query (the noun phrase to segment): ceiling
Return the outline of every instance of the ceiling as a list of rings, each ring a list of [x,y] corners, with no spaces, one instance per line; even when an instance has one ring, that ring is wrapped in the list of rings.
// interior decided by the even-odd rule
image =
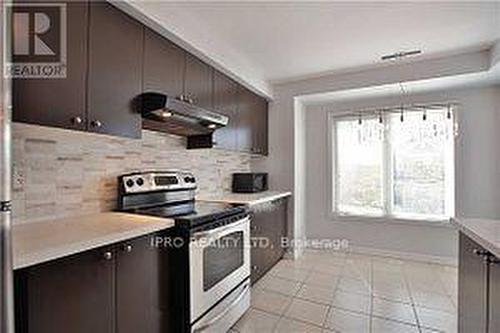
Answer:
[[[274,83],[316,76],[332,72],[348,70],[362,66],[374,66],[379,64],[381,55],[403,50],[421,49],[424,54],[416,58],[433,57],[489,47],[500,38],[500,1],[487,2],[320,2],[181,2],[133,1],[135,6],[209,57],[216,56],[218,62],[228,63],[230,70],[238,71],[238,67],[265,81]]]

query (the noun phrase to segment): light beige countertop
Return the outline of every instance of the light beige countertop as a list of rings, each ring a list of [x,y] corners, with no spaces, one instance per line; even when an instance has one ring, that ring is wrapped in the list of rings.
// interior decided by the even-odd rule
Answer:
[[[451,221],[453,225],[470,238],[500,259],[500,220],[484,219],[455,218],[454,218]]]
[[[232,193],[226,194],[220,197],[203,197],[201,196],[197,197],[197,200],[217,202],[222,202],[238,204],[242,204],[252,206],[291,196],[292,194],[291,192],[269,191],[254,193]]]
[[[14,225],[12,230],[13,248],[13,263],[14,269],[22,268],[56,259],[77,253],[156,232],[174,226],[174,221],[170,219],[123,213],[111,212],[40,222]]]

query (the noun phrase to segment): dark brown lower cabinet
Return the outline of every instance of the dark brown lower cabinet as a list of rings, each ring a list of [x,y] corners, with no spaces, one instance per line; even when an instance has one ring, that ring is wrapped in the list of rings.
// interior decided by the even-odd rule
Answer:
[[[152,332],[153,325],[152,314],[153,298],[154,292],[157,292],[158,283],[153,274],[154,256],[155,249],[151,247],[150,237],[143,237],[122,243],[116,250],[117,255],[116,264],[116,325],[118,333]]]
[[[489,291],[489,332],[500,332],[500,264],[497,258],[490,266]]]
[[[16,294],[16,333],[23,333],[149,333],[169,333],[168,315],[165,309],[169,297],[168,278],[168,248],[159,248],[152,246],[151,237],[163,236],[160,234],[154,234],[130,240],[104,248],[89,251],[24,269],[15,272]]]
[[[24,269],[15,273],[16,301],[16,333],[86,333],[90,332],[99,333],[114,333],[114,312],[115,292],[114,288],[115,274],[115,258],[108,256],[112,249],[105,248],[71,256],[70,257]]]
[[[459,241],[460,250],[459,258],[458,332],[462,333],[500,333],[500,260],[464,234],[460,232]]]
[[[271,202],[259,205],[252,209],[251,232],[252,243],[251,256],[251,278],[252,284],[256,282],[280,260],[285,253],[286,249],[282,244],[282,238],[286,237],[287,227],[287,199],[280,199]]]
[[[479,333],[486,332],[487,320],[487,280],[488,276],[487,267],[481,257],[476,254],[482,247],[460,232],[459,241],[459,249],[460,253],[459,262],[459,289],[458,300],[459,304],[458,315],[458,328],[460,333],[475,332]]]

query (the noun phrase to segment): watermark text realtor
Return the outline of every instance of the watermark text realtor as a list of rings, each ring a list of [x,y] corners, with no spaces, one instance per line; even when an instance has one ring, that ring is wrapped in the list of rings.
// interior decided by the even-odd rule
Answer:
[[[8,22],[11,29],[6,29],[6,33],[10,33],[10,36],[5,36],[4,41],[10,41],[10,49],[12,53],[11,63],[6,63],[4,70],[4,75],[12,78],[31,79],[35,78],[52,79],[66,78],[67,48],[67,23],[66,4],[49,3],[34,3],[8,4],[5,13]]]

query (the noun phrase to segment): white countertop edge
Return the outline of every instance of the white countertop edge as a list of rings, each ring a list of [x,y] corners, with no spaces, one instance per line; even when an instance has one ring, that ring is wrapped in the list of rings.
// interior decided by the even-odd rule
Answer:
[[[254,206],[260,204],[290,196],[293,194],[290,192],[284,192],[272,191],[266,196],[266,192],[256,193],[232,193],[224,197],[215,198],[207,197],[197,197],[197,200],[203,201],[220,202],[238,204],[242,204],[250,206]],[[250,198],[253,196],[263,196],[255,198],[256,199]]]
[[[28,254],[22,254],[17,257],[14,255],[13,266],[14,270],[20,269],[62,258],[75,254],[110,245],[127,240],[147,235],[159,231],[167,229],[174,226],[174,220],[165,220],[165,223],[156,225],[134,229],[126,232],[114,233],[114,234],[101,237],[92,238],[85,241],[48,248],[45,250]]]
[[[464,222],[462,222],[460,218],[451,218],[451,224],[455,226],[458,230],[462,232],[467,236],[497,257],[500,258],[500,247],[487,239],[488,235],[481,235],[467,226]],[[500,224],[500,221],[496,222]]]

